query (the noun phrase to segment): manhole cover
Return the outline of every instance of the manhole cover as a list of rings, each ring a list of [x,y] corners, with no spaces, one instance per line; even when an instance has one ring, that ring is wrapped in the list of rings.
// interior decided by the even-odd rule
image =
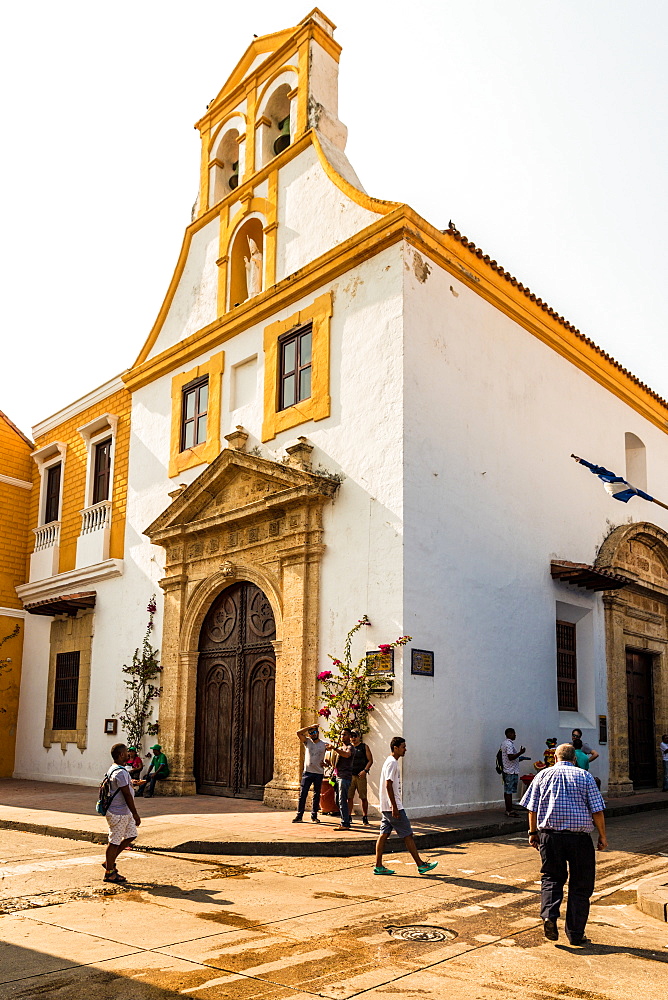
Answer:
[[[394,937],[402,940],[422,942],[426,942],[430,943],[453,939],[457,936],[456,932],[446,928],[428,925],[387,925],[385,929]]]

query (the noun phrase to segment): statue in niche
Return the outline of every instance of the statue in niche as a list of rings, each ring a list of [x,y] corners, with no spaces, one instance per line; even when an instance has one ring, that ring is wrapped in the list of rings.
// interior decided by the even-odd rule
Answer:
[[[248,298],[252,297],[262,291],[263,254],[253,239],[249,237],[247,237],[249,247],[250,259],[244,255]]]

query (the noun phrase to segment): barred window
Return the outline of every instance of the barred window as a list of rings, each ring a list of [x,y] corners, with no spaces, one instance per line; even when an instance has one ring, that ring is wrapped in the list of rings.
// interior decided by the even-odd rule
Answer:
[[[557,649],[557,673],[558,707],[560,711],[578,711],[577,684],[576,631],[576,624],[557,620],[556,625]]]
[[[77,723],[80,651],[61,653],[56,655],[56,668],[54,698],[53,730],[76,730]]]

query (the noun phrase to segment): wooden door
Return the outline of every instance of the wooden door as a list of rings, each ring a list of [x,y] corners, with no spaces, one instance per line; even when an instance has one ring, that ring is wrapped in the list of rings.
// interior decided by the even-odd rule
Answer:
[[[271,607],[264,593],[251,583],[243,582],[235,584],[221,593],[211,606],[200,631],[197,691],[195,766],[197,789],[200,793],[262,799],[265,784],[273,777],[273,753],[275,656],[271,640],[275,638],[275,624]]]
[[[626,666],[628,710],[629,765],[630,777],[635,788],[656,786],[656,762],[652,672],[653,657],[646,652],[626,649]]]

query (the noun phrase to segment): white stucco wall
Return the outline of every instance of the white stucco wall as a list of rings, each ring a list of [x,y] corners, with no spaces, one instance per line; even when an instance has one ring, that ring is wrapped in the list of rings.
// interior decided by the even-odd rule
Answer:
[[[276,280],[279,281],[352,236],[381,217],[354,202],[329,180],[320,163],[314,147],[310,146],[279,170],[279,225],[277,236]]]
[[[219,255],[219,219],[215,218],[193,235],[184,269],[160,332],[148,356],[152,358],[215,320],[217,315],[218,268],[216,261]]]
[[[494,757],[507,726],[514,726],[531,759],[523,765],[531,773],[533,760],[542,758],[547,736],[565,740],[576,725],[601,756],[591,769],[606,781],[607,748],[598,746],[597,715],[606,713],[606,671],[601,596],[551,581],[551,558],[593,563],[599,546],[613,527],[631,520],[648,520],[668,529],[666,512],[637,498],[626,505],[610,499],[597,479],[570,458],[572,452],[624,474],[624,433],[632,430],[647,445],[649,490],[660,497],[668,493],[668,437],[641,416],[434,263],[424,283],[417,279],[413,249],[405,248],[405,548],[404,581],[406,630],[414,635],[414,646],[435,650],[435,679],[405,676],[405,727],[410,746],[405,762],[406,797],[414,815],[470,808],[501,800],[501,782],[494,769]],[[558,600],[568,606],[578,623],[580,713],[557,712],[555,622]]]

